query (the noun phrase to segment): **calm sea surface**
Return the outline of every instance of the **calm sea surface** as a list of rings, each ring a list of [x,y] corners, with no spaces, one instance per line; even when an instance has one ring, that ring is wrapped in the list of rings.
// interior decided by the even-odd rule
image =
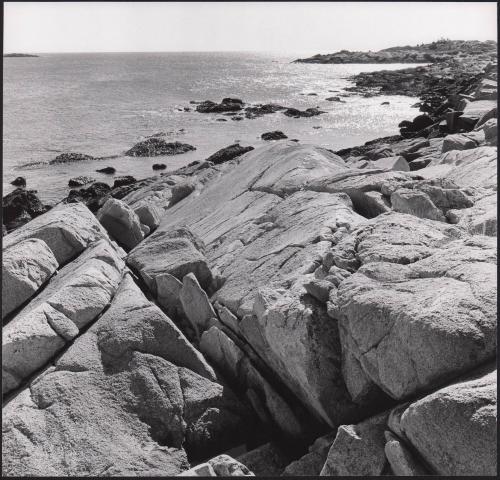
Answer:
[[[364,71],[404,68],[412,65],[318,65],[289,63],[299,55],[281,56],[262,53],[197,53],[43,54],[38,58],[4,58],[3,189],[4,195],[13,189],[10,183],[17,175],[26,177],[29,188],[37,189],[43,201],[54,204],[68,193],[67,180],[78,175],[87,175],[111,184],[113,177],[95,172],[96,167],[114,166],[118,175],[132,175],[139,179],[153,175],[152,163],[166,163],[170,171],[195,160],[203,160],[219,149],[237,141],[257,147],[265,142],[259,139],[262,133],[277,129],[304,143],[314,143],[334,150],[363,143],[374,138],[398,133],[397,125],[402,120],[416,116],[415,98],[398,96],[365,98],[358,96],[344,97],[345,103],[328,102],[324,98],[337,95],[333,90],[340,90],[352,84],[345,77]],[[227,96],[237,97],[248,103],[275,103],[301,109],[317,106],[328,113],[315,117],[298,119],[288,118],[280,112],[252,120],[234,121],[221,115],[182,111],[183,107],[192,107],[190,100],[220,100]],[[160,132],[165,132],[168,140],[185,142],[197,147],[196,151],[170,157],[136,158],[123,157],[123,152],[145,137]],[[117,158],[60,165],[45,164],[62,152],[77,152],[97,156],[119,155]],[[45,162],[37,166],[21,167],[31,162]],[[382,101],[390,101],[390,106],[381,106]],[[227,122],[216,121],[225,117]],[[318,96],[306,95],[313,92]]]

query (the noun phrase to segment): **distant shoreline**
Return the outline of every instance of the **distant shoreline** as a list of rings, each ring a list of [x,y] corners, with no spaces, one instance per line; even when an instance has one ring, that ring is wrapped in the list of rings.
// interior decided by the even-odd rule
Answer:
[[[30,54],[15,53],[12,53],[8,54],[4,54],[3,57],[6,58],[17,58],[34,57],[39,57],[38,55]]]

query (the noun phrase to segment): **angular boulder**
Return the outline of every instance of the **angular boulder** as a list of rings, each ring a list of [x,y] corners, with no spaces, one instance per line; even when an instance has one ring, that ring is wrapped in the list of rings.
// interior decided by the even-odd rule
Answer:
[[[36,238],[24,240],[6,249],[2,252],[2,319],[16,308],[32,297],[57,269],[59,265],[53,253],[44,241]]]
[[[205,291],[200,286],[196,277],[192,272],[183,277],[183,286],[179,292],[179,296],[184,312],[197,333],[202,332],[208,328],[210,320],[217,317]]]
[[[448,225],[399,214],[386,214],[375,218],[371,226],[357,234],[356,254],[362,265],[357,272],[341,283],[335,296],[330,298],[332,315],[339,320],[344,344],[350,345],[350,353],[360,362],[361,368],[371,381],[393,398],[401,399],[436,385],[450,377],[471,369],[494,356],[496,328],[496,282],[495,278],[496,256],[493,238],[479,236],[469,237],[464,231]]]
[[[204,247],[202,243],[190,230],[184,227],[166,231],[158,230],[147,239],[131,251],[127,259],[128,265],[139,273],[150,289],[156,294],[157,288],[154,280],[160,275],[167,273],[181,280],[189,273],[194,273],[202,288],[208,289],[213,281],[213,277],[206,258],[203,253]]]
[[[109,198],[97,214],[97,218],[115,240],[128,251],[132,249],[144,239],[144,235],[139,218],[133,210],[125,203],[119,199]]]
[[[394,211],[413,215],[420,218],[425,218],[437,221],[443,222],[447,221],[441,210],[439,210],[426,193],[421,191],[403,188],[398,190],[391,195],[391,205]]]
[[[246,453],[235,458],[245,466],[257,476],[279,476],[290,461],[290,457],[287,451],[274,442],[269,442]]]
[[[385,433],[386,441],[384,450],[392,471],[397,476],[420,476],[429,475],[429,473],[425,467],[419,462],[399,438],[387,430]]]
[[[283,471],[282,476],[319,476],[327,459],[328,453],[335,438],[335,434],[331,433],[317,439],[309,448],[309,452],[297,460],[289,464]]]
[[[134,212],[138,217],[141,223],[147,226],[151,231],[155,230],[158,226],[160,222],[161,218],[161,213],[159,209],[153,204],[145,202],[141,202],[133,207]]]
[[[170,202],[170,206],[174,205],[189,195],[194,191],[196,187],[196,183],[192,180],[187,180],[172,187],[172,194]]]
[[[475,148],[479,145],[470,135],[464,134],[454,134],[452,135],[447,135],[444,139],[441,152],[445,153],[452,150],[465,150]]]
[[[380,476],[386,466],[384,430],[385,432],[388,412],[385,412],[355,425],[341,425],[338,430],[334,441],[328,452],[326,461],[319,476]]]
[[[409,165],[405,158],[401,156],[385,157],[371,162],[370,166],[374,168],[385,169],[383,170],[402,171],[406,172],[410,171]]]
[[[87,207],[79,202],[74,204],[59,205],[3,238],[3,248],[5,249],[28,238],[37,238],[45,242],[53,253],[58,263],[62,265],[80,253],[91,243],[103,238],[110,240],[107,233]]]
[[[497,472],[497,380],[497,372],[494,365],[489,365],[461,380],[437,391],[411,404],[402,414],[400,422],[402,431],[412,446],[433,469],[435,474],[450,476],[496,476]]]

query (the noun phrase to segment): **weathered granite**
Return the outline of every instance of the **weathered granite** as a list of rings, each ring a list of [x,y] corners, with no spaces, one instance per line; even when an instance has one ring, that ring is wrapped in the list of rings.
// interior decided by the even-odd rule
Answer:
[[[490,237],[477,236],[471,237],[462,230],[442,223],[419,219],[412,216],[392,213],[379,216],[367,227],[356,232],[355,250],[362,267],[342,283],[334,297],[330,297],[332,315],[340,319],[341,329],[351,340],[351,352],[361,364],[362,369],[371,380],[392,397],[400,399],[419,391],[427,389],[454,375],[468,370],[493,357],[495,353],[496,317],[496,282],[495,278],[496,262],[495,241]]]
[[[242,427],[250,421],[246,410],[226,387],[214,382],[213,371],[168,318],[145,298],[128,275],[121,285],[111,306],[104,315],[61,356],[57,361],[26,389],[9,402],[3,410],[3,474],[8,475],[174,475],[189,468],[184,447],[195,456],[218,454],[231,441],[247,433]]]
[[[34,219],[22,227],[3,237],[3,250],[28,238],[37,238],[44,241],[51,250],[60,265],[65,263],[80,253],[91,243],[102,238],[109,239],[107,233],[87,207],[80,203],[57,206],[46,213]]]
[[[38,290],[50,277],[57,269],[59,265],[51,250],[44,241],[36,238],[29,239],[29,238],[11,246],[2,252],[2,320],[8,314],[18,307],[35,294]]]

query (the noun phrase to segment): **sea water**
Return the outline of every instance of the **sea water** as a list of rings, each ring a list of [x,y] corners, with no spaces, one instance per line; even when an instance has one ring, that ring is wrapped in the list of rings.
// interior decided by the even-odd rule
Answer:
[[[281,130],[289,137],[335,150],[361,144],[374,138],[398,134],[398,122],[418,115],[417,109],[410,107],[418,100],[403,96],[379,96],[368,98],[357,95],[342,97],[344,103],[326,101],[328,97],[340,95],[352,83],[348,78],[358,72],[409,67],[413,65],[321,65],[291,63],[299,56],[241,52],[173,53],[43,54],[36,58],[4,58],[3,99],[3,195],[15,188],[9,184],[16,176],[25,176],[29,189],[35,189],[46,204],[60,201],[69,191],[68,180],[81,174],[113,185],[113,176],[97,173],[95,169],[107,166],[116,167],[116,175],[131,175],[139,179],[159,174],[152,170],[152,163],[166,163],[168,172],[194,161],[202,161],[218,150],[236,142],[257,146],[267,143],[259,138],[264,131]],[[279,112],[258,118],[235,121],[224,115],[198,113],[190,102],[208,100],[219,102],[225,97],[237,97],[248,103],[273,103],[300,109],[318,107],[328,113],[310,118],[290,118]],[[124,152],[146,137],[161,132],[167,141],[178,141],[196,146],[195,151],[175,156],[144,158],[123,156]],[[47,163],[62,152],[76,152],[109,159],[54,165]]]

